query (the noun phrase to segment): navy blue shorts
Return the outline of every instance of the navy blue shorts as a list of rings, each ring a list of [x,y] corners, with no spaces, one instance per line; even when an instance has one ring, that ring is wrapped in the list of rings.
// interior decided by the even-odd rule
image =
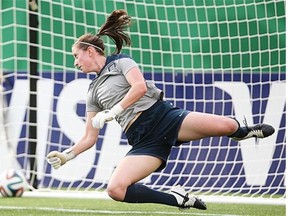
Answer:
[[[178,146],[182,144],[182,142],[177,141],[179,129],[185,117],[188,115],[189,111],[187,111],[177,107],[174,107],[170,102],[166,101],[157,101],[154,105],[142,113],[130,127],[126,133],[128,141],[132,148],[126,155],[148,155],[160,158],[163,162],[161,166],[157,171],[161,170],[166,166],[167,160],[171,150],[172,146]]]

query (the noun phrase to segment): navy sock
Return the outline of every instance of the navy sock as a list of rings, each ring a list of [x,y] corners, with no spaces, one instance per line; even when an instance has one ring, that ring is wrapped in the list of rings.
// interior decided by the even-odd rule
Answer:
[[[245,137],[248,133],[249,131],[247,127],[241,127],[238,121],[238,119],[237,121],[234,117],[233,119],[238,123],[239,126],[236,132],[231,135],[227,136],[230,137],[242,138]]]
[[[178,204],[176,198],[172,195],[168,193],[157,191],[149,188],[143,185],[135,184],[131,184],[127,189],[125,197],[123,201],[123,202],[134,203],[153,203],[164,204],[174,206],[178,206]]]

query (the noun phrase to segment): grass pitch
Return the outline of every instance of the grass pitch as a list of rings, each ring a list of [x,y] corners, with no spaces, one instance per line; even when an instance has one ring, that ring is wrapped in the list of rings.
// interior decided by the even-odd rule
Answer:
[[[246,216],[250,215],[257,216],[285,216],[285,205],[265,205],[231,204],[223,204],[207,203],[208,210],[204,211],[203,210],[191,209],[183,211],[179,211],[177,208],[163,205],[153,204],[131,204],[118,202],[110,200],[94,199],[84,199],[62,198],[38,198],[32,197],[10,198],[6,198],[0,197],[0,215],[3,216],[68,216],[87,216],[91,215],[104,216],[115,216],[119,215],[124,216],[171,216],[183,216],[187,215],[204,216]]]

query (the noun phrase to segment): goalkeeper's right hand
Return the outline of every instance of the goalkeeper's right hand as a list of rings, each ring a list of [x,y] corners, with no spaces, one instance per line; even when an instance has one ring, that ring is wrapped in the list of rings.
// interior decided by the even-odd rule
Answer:
[[[54,151],[50,152],[47,156],[47,159],[48,163],[52,165],[54,169],[58,169],[59,167],[63,165],[68,161],[72,159],[76,156],[72,149],[66,149],[66,150],[62,152]]]

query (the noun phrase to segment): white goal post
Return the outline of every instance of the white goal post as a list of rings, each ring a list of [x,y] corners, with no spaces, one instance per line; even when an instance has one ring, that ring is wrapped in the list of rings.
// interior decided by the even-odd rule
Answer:
[[[167,166],[163,171],[154,173],[142,182],[148,186],[160,190],[169,190],[171,186],[179,184],[192,193],[198,194],[216,202],[248,202],[253,199],[257,203],[284,204],[286,191],[285,173],[286,169],[286,103],[285,88],[286,82],[285,5],[284,0],[273,1],[233,0],[229,1],[153,0],[126,1],[120,0],[75,1],[67,0],[42,0],[37,3],[32,0],[32,13],[38,20],[38,27],[29,27],[29,1],[0,1],[1,12],[0,31],[1,55],[0,68],[3,74],[1,101],[5,101],[5,119],[0,131],[2,140],[5,127],[5,142],[9,143],[17,162],[16,168],[22,170],[28,178],[35,176],[38,188],[33,194],[44,195],[41,191],[60,192],[74,192],[85,191],[84,195],[105,190],[110,176],[118,162],[130,148],[124,135],[116,122],[109,123],[101,132],[97,145],[68,163],[59,170],[53,170],[44,157],[52,150],[64,150],[80,139],[84,130],[86,92],[93,75],[86,76],[74,68],[71,46],[78,37],[86,33],[96,33],[112,11],[116,9],[125,9],[133,19],[133,24],[129,30],[133,46],[124,48],[123,52],[132,56],[138,63],[146,79],[154,80],[157,86],[165,91],[165,98],[176,105],[189,110],[235,117],[242,122],[244,115],[249,124],[268,123],[274,126],[277,131],[271,137],[261,140],[250,139],[245,141],[235,142],[226,137],[205,139],[184,144],[178,148],[173,148]],[[31,60],[31,47],[29,41],[31,30],[37,31],[37,58]],[[36,141],[28,137],[30,126],[37,126],[36,151],[32,156],[29,142]],[[37,92],[30,91],[29,84],[30,78],[37,78]],[[28,121],[31,110],[37,110],[37,124]],[[111,54],[116,47],[106,38],[107,55]],[[37,108],[33,109],[29,104],[31,94],[37,97]],[[31,62],[37,65],[38,75],[31,75]],[[36,158],[35,167],[31,169],[31,158]],[[0,162],[0,170],[7,168]]]

